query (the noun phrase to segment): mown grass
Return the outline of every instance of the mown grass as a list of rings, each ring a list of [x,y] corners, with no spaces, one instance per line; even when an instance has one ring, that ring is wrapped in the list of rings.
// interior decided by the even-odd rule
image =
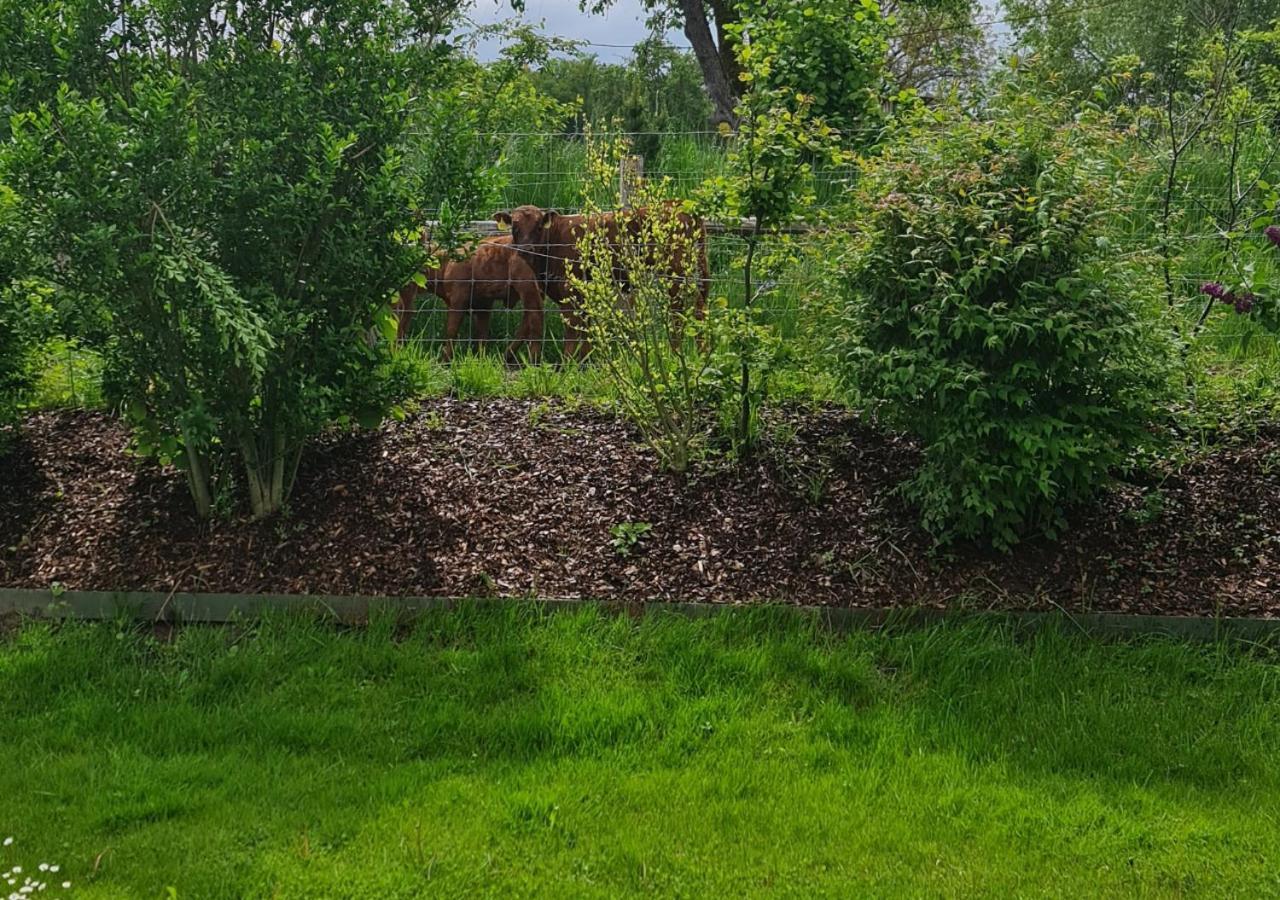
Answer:
[[[759,610],[694,622],[657,614],[636,622],[586,611],[545,616],[525,606],[431,614],[403,633],[388,616],[355,633],[283,619],[235,629],[191,628],[164,644],[122,625],[24,626],[0,646],[0,699],[6,738],[0,745],[0,834],[17,839],[0,853],[0,869],[54,859],[84,897],[213,897],[624,896],[922,896],[1274,895],[1280,888],[1280,768],[1280,683],[1269,655],[1171,642],[1093,643],[1064,631],[1019,641],[987,625],[952,625],[887,635],[827,636],[780,610]]]

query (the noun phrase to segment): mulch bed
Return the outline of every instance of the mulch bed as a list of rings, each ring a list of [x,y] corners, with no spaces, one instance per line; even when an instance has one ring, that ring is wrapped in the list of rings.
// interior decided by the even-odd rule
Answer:
[[[599,412],[515,400],[437,400],[408,420],[370,432],[330,434],[306,452],[288,514],[269,522],[195,520],[181,473],[128,455],[126,430],[97,412],[57,412],[33,416],[0,468],[0,586],[46,588],[56,581],[70,589],[417,595],[520,595],[886,606],[1001,607],[1183,614],[1280,615],[1280,428],[1220,448],[1198,460],[1160,474],[1148,485],[1120,485],[1076,516],[1062,542],[1033,541],[1006,555],[961,548],[940,557],[893,491],[915,465],[916,451],[905,438],[882,434],[842,410],[772,412],[776,432],[794,432],[790,440],[776,439],[750,464],[715,466],[683,478],[661,471],[629,425]],[[647,522],[653,529],[625,557],[614,548],[610,528],[621,522]]]

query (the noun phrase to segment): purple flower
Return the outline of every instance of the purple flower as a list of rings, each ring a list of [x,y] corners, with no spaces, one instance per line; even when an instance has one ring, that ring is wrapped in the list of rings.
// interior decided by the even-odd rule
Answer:
[[[1273,245],[1280,247],[1280,226],[1272,225],[1264,229],[1264,234]]]
[[[1236,299],[1234,303],[1235,311],[1239,314],[1246,314],[1251,311],[1254,305],[1256,297],[1253,293],[1246,292]]]
[[[1219,300],[1223,300],[1228,294],[1226,287],[1222,284],[1217,282],[1209,282],[1201,285],[1200,292],[1213,298]]]

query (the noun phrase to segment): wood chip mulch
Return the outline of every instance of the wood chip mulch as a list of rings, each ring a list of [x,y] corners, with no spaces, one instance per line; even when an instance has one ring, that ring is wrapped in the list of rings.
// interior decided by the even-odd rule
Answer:
[[[79,589],[409,595],[519,595],[885,606],[950,606],[1280,616],[1280,428],[1231,444],[1140,485],[1119,484],[1090,509],[1079,511],[1061,542],[1033,541],[1006,555],[962,548],[939,556],[894,492],[917,460],[910,441],[877,431],[842,410],[772,412],[774,437],[753,462],[739,466],[717,464],[682,478],[662,471],[629,425],[602,413],[516,400],[438,400],[408,419],[371,432],[331,434],[314,442],[305,456],[288,514],[268,523],[221,519],[204,526],[194,518],[181,472],[129,456],[126,429],[106,415],[88,412],[43,413],[29,418],[9,455],[0,464],[0,586]],[[653,526],[627,556],[614,549],[611,527],[624,522]]]

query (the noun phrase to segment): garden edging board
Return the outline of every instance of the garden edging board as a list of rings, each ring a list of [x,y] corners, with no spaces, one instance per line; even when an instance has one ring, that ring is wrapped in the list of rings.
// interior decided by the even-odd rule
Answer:
[[[176,624],[220,624],[251,620],[265,613],[304,613],[328,618],[341,625],[367,624],[369,616],[385,610],[408,614],[469,604],[527,603],[551,611],[593,606],[610,612],[637,615],[658,610],[694,618],[747,609],[751,605],[654,601],[640,602],[574,599],[406,597],[83,591],[0,588],[0,616],[15,615],[32,619],[111,621],[120,618]],[[778,608],[794,609],[797,613],[814,617],[823,627],[835,631],[928,625],[948,620],[981,619],[1032,631],[1048,626],[1074,628],[1095,637],[1157,635],[1198,640],[1262,641],[1280,635],[1280,618],[1206,617],[1024,611],[986,611],[915,608],[872,609],[778,604]]]

